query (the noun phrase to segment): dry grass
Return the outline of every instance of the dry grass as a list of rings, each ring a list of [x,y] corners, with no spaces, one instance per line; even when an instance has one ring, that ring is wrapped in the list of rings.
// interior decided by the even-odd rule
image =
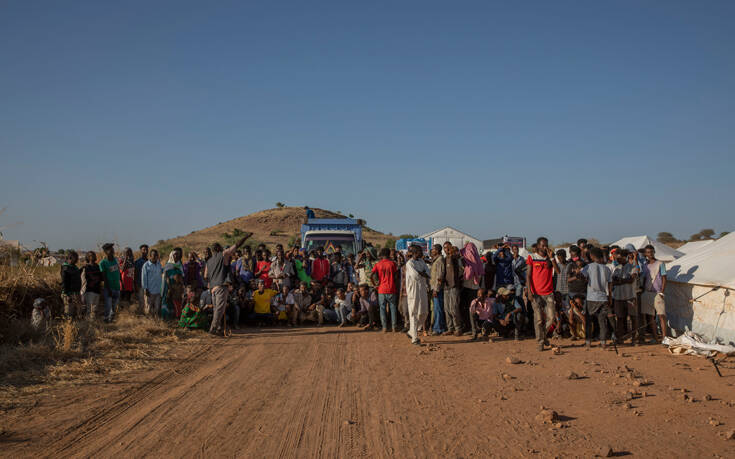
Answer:
[[[122,311],[115,323],[58,321],[44,333],[34,333],[29,326],[18,323],[25,335],[34,337],[25,343],[0,345],[0,410],[5,410],[29,403],[29,397],[53,385],[103,381],[131,371],[150,369],[168,359],[167,354],[174,348],[199,342],[205,334],[180,329],[171,323]]]

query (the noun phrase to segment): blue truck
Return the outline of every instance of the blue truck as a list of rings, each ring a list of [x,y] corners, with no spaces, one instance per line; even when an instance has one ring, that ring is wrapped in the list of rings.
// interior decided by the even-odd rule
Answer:
[[[306,223],[301,225],[301,247],[307,250],[307,253],[321,246],[327,254],[334,252],[336,247],[340,246],[343,255],[356,254],[364,248],[364,242],[362,236],[362,227],[356,220],[348,218],[342,218],[338,219],[308,219]]]

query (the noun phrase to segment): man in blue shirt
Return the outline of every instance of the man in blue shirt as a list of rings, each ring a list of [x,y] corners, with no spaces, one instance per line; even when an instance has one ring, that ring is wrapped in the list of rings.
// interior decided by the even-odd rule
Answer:
[[[161,302],[162,279],[163,269],[159,261],[158,251],[155,249],[151,249],[149,259],[143,266],[141,272],[141,284],[144,294],[145,304],[144,313],[156,316],[160,314]]]
[[[490,326],[498,332],[503,337],[508,337],[512,329],[514,332],[514,339],[519,341],[523,315],[521,314],[522,308],[515,295],[515,292],[505,287],[502,287],[497,290],[496,300],[493,306],[493,317],[491,321]]]
[[[504,287],[514,284],[514,279],[512,265],[512,258],[509,246],[507,244],[497,250],[493,255],[493,262],[496,267],[496,288]]]

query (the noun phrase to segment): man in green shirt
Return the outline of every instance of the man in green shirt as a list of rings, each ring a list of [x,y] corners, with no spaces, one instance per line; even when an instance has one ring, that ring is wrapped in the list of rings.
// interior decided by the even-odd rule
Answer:
[[[121,281],[119,264],[115,256],[114,245],[111,243],[107,243],[102,246],[105,257],[100,261],[99,266],[103,276],[105,308],[105,322],[112,322],[119,303],[120,295],[120,285]]]

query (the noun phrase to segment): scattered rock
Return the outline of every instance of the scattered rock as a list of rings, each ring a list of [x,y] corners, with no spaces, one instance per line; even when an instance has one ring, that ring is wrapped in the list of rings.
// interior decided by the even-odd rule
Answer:
[[[502,373],[501,376],[503,380],[508,381],[512,381],[510,380],[514,379],[512,376],[506,373]]]
[[[640,387],[642,385],[641,382],[642,381],[636,380],[631,384],[636,387]]]
[[[704,400],[709,401],[713,400],[712,399],[712,396],[709,394],[705,394],[704,399]]]
[[[643,398],[645,398],[649,396],[649,393],[645,391],[643,391],[642,394],[641,394]]]
[[[563,424],[560,422],[558,422],[554,424],[554,427],[557,428],[563,428]]]
[[[679,390],[683,393],[685,393],[689,392],[686,388],[682,388]]]
[[[611,457],[615,454],[611,446],[607,445],[602,447],[601,447],[598,453],[599,457]]]
[[[351,425],[356,424],[356,422],[352,420],[345,420],[343,424],[346,425]]]
[[[687,394],[683,393],[684,394],[681,394],[680,398],[685,401],[689,400],[689,396]]]
[[[690,403],[694,403],[698,401],[693,397],[689,398],[688,401]]]
[[[523,362],[517,357],[513,356],[509,356],[504,360],[509,364],[519,364]]]
[[[624,408],[628,409],[632,409],[634,407],[628,402],[627,402],[624,404]]]
[[[542,409],[536,417],[537,421],[543,424],[552,424],[560,420],[556,411],[548,409]]]
[[[735,430],[731,430],[725,434],[725,439],[730,440],[735,440]]]
[[[508,398],[503,395],[501,395],[500,398],[501,402],[502,401],[508,400],[506,399]]]
[[[557,355],[561,355],[562,353],[562,351],[560,347],[552,347],[552,354]]]
[[[580,379],[579,375],[573,371],[570,371],[566,374],[566,378],[570,380],[575,380]]]
[[[716,427],[722,424],[721,422],[711,417],[710,417],[708,421],[708,423],[712,426]]]
[[[484,403],[487,401],[483,399],[478,399],[478,402],[480,403]]]

